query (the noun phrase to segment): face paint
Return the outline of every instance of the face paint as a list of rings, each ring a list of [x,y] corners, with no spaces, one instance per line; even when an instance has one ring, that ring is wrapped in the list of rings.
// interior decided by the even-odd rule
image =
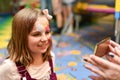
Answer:
[[[45,29],[46,31],[50,31],[50,26],[46,26]]]
[[[48,42],[51,43],[52,40],[52,36],[51,35],[48,38]],[[46,31],[49,31],[50,32],[50,26],[46,26]],[[50,33],[51,34],[51,33]]]
[[[37,26],[37,31],[42,31],[40,32],[46,31],[50,31],[50,26],[45,26],[45,27],[40,24]]]
[[[52,37],[50,36],[48,39],[49,44],[52,40]]]
[[[40,24],[38,24],[36,28],[36,30],[42,32],[40,33],[45,33],[46,36],[49,43],[51,42],[51,37],[52,39],[50,31],[50,26],[48,25],[44,26]]]
[[[37,31],[44,32],[45,30],[45,29],[40,23],[37,27]]]
[[[50,32],[50,26],[47,26],[45,27],[46,31]],[[51,35],[48,37],[48,41],[51,42]],[[51,33],[50,33],[51,34]]]

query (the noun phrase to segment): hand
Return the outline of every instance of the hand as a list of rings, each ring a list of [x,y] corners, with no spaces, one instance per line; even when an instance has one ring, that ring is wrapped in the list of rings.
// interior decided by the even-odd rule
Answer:
[[[117,43],[111,40],[110,39],[110,43],[112,47],[118,47],[120,50],[120,45]]]
[[[91,78],[93,80],[108,80],[106,79],[101,76],[91,76],[93,75],[89,76],[89,78]]]
[[[111,53],[112,52],[114,54],[107,54],[106,57],[108,60],[112,62],[120,65],[120,45],[115,42],[111,40],[110,43],[109,48]]]
[[[101,76],[100,77],[94,76],[90,77],[91,78],[94,80],[120,80],[120,75],[119,77],[120,71],[120,65],[116,64],[101,58],[94,55],[90,55],[90,56],[87,60],[87,62],[91,63],[93,66],[87,65],[89,64],[85,65],[85,69],[86,68],[95,73],[99,75],[97,76]],[[102,78],[104,79],[101,79]]]

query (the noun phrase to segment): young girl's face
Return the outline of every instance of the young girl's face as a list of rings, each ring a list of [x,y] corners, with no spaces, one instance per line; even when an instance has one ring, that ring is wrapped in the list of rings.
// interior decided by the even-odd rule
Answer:
[[[28,36],[28,46],[30,50],[31,53],[37,53],[41,54],[46,52],[50,44],[51,39],[51,35],[50,31],[49,22],[47,18],[45,17],[42,17],[38,18],[34,25],[33,29]]]

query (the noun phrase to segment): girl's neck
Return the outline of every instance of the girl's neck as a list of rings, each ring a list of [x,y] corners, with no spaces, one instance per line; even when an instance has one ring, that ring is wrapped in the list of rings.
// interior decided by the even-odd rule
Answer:
[[[32,65],[37,65],[35,66],[43,64],[43,59],[42,55],[38,54],[40,55],[35,55],[33,56],[34,62],[33,61]]]

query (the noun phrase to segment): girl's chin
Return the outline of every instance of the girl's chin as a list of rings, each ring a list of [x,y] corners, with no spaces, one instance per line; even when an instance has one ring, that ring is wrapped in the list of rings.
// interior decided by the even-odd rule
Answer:
[[[42,51],[43,50],[47,50],[48,47],[40,47],[39,49]]]
[[[43,48],[42,50],[41,48],[39,52],[45,53],[47,50],[47,48]]]

